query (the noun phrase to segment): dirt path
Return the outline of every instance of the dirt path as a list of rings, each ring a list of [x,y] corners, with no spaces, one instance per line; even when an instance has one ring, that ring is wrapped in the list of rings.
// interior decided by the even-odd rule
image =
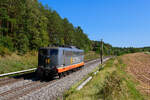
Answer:
[[[133,54],[129,54],[122,56],[123,61],[127,66],[127,72],[128,72],[135,77],[136,80],[140,83],[137,88],[138,89],[142,92],[146,93],[146,94],[150,95],[150,56],[149,54],[139,53],[135,53]]]

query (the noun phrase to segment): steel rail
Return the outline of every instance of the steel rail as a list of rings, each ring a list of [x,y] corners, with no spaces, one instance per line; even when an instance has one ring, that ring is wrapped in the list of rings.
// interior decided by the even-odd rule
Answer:
[[[25,70],[14,72],[2,74],[0,74],[0,77],[2,77],[10,75],[22,73],[32,71],[36,70],[38,68],[34,68],[26,70]]]

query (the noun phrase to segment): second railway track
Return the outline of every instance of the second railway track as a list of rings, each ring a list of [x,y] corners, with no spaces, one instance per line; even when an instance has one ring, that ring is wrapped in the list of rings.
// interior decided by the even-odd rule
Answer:
[[[11,84],[17,82],[27,79],[30,79],[34,77],[34,72],[30,73],[28,73],[16,76],[12,77],[8,77],[3,79],[0,79],[0,87],[2,87],[2,86]]]
[[[57,80],[52,80],[54,81],[46,82],[42,82],[38,81],[32,82],[22,86],[9,90],[0,94],[0,97],[3,97],[0,99],[13,100],[18,99],[20,97],[29,93],[33,91],[37,91],[36,90],[46,86],[50,84],[51,83],[55,82]]]

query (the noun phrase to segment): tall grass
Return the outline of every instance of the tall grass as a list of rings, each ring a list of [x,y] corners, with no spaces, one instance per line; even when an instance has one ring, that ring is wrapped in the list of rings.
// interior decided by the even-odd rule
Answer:
[[[10,54],[12,55],[0,56],[0,74],[11,72],[22,70],[33,68],[37,67],[37,61],[38,63],[37,56],[37,52],[33,52],[33,51],[24,55],[17,55],[16,53]]]
[[[89,52],[85,54],[84,59],[86,61],[98,58],[101,56],[99,54],[93,51],[89,51]]]
[[[136,84],[138,83],[133,82],[133,80],[131,76],[130,76],[124,71],[126,66],[123,63],[121,59],[122,58],[115,58],[117,59],[112,59],[107,62],[105,66],[97,75],[93,76],[93,79],[84,87],[80,91],[76,91],[76,89],[71,89],[68,91],[65,93],[64,98],[67,100],[144,100],[144,98],[136,88]],[[73,91],[71,91],[71,90],[75,90]],[[75,88],[77,87],[72,87]]]

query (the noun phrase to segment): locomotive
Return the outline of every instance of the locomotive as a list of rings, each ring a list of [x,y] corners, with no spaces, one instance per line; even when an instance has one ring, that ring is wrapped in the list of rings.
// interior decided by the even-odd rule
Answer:
[[[38,56],[38,67],[36,71],[36,75],[37,73],[38,77],[42,78],[47,77],[52,77],[58,75],[60,79],[64,74],[65,73],[70,71],[74,71],[72,70],[77,69],[84,66],[84,50],[79,49],[73,46],[70,47],[42,47],[39,49]]]

